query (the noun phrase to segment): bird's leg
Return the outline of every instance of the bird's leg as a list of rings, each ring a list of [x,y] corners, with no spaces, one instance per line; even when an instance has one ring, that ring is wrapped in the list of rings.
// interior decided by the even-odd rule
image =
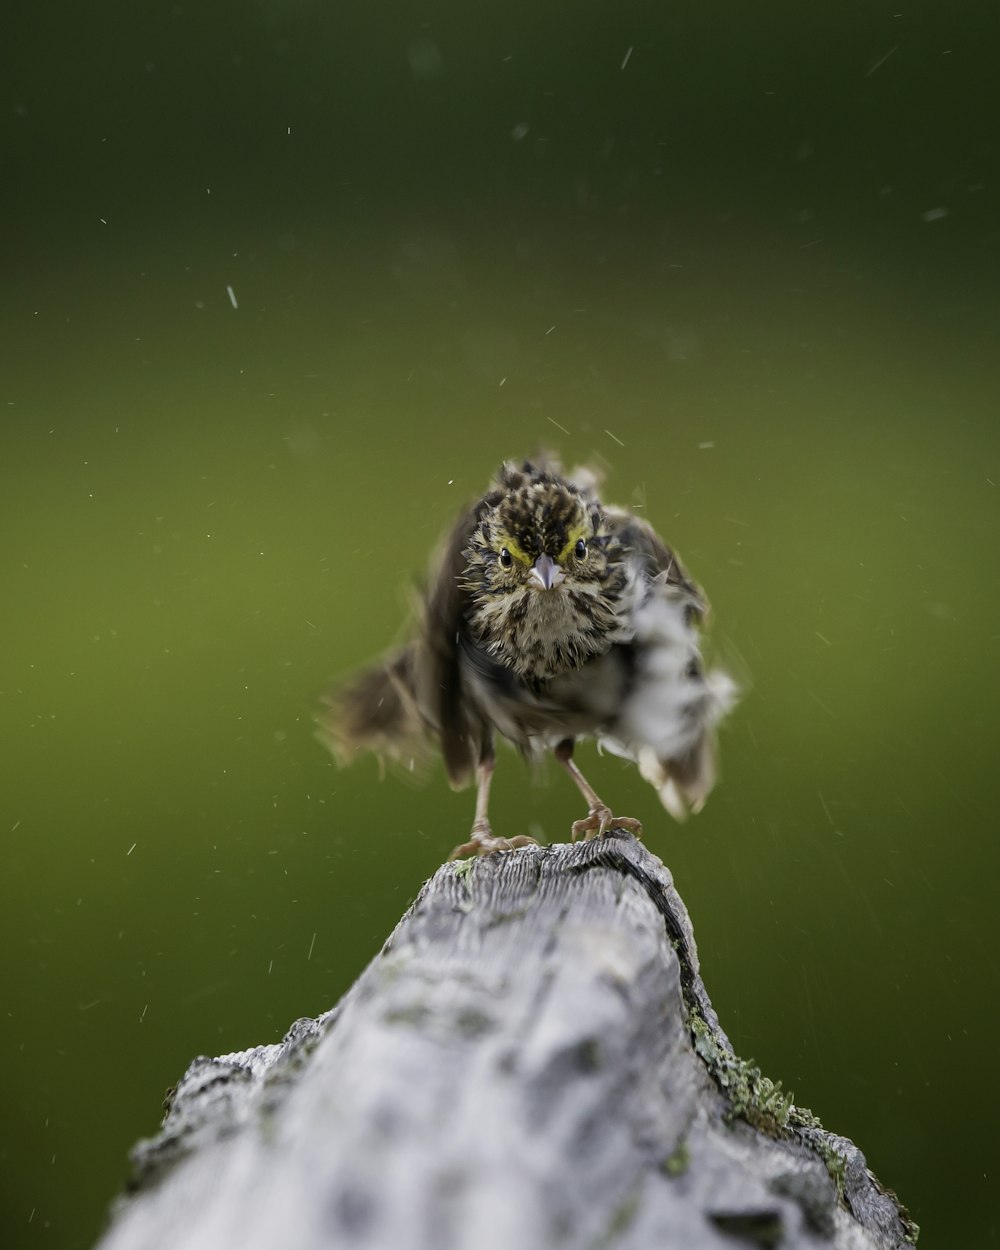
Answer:
[[[455,847],[449,856],[449,860],[471,855],[483,856],[499,851],[509,851],[525,845],[537,845],[537,841],[525,835],[517,835],[510,839],[494,837],[488,817],[488,804],[490,787],[495,764],[495,757],[491,749],[483,754],[477,769],[477,793],[475,813],[470,841]]]
[[[604,835],[609,828],[621,828],[637,836],[642,835],[642,825],[637,819],[615,816],[590,785],[572,758],[574,742],[572,738],[566,738],[554,748],[555,758],[567,771],[588,804],[588,816],[572,824],[572,837],[574,841],[581,836],[587,840]]]

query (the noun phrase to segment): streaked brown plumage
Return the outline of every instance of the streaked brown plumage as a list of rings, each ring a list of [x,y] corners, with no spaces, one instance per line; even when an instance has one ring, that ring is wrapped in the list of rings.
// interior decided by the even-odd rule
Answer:
[[[707,609],[706,600],[646,520],[598,501],[595,476],[587,470],[566,477],[551,457],[535,461],[503,464],[486,494],[461,515],[447,539],[425,593],[415,638],[375,667],[325,697],[319,735],[341,760],[364,748],[405,760],[436,741],[452,786],[459,788],[476,778],[479,787],[471,839],[452,854],[512,849],[532,839],[494,837],[486,814],[496,735],[505,738],[531,759],[550,749],[574,780],[588,804],[588,817],[573,824],[573,835],[597,836],[613,825],[640,832],[638,820],[615,817],[583,778],[571,756],[576,738],[593,737],[612,752],[634,760],[675,818],[701,807],[715,779],[714,727],[735,700],[735,685],[723,671],[704,671],[698,633]]]

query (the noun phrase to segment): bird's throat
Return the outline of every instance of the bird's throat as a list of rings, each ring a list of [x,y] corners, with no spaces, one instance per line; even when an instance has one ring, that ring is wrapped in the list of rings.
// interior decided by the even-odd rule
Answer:
[[[583,591],[562,585],[548,590],[528,588],[481,602],[472,615],[471,622],[479,643],[492,657],[531,682],[545,681],[577,668],[596,655],[606,652],[611,644],[608,626],[613,616],[602,602]]]

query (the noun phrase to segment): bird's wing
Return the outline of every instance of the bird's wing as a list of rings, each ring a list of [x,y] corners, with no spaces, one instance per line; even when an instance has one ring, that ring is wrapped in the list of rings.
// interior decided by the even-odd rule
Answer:
[[[457,788],[467,783],[491,738],[489,726],[475,714],[463,692],[459,659],[459,638],[467,628],[465,620],[466,593],[459,581],[467,563],[465,551],[483,515],[500,498],[491,493],[461,514],[445,541],[424,596],[423,617],[418,645],[417,700],[425,717],[438,735],[449,782]]]
[[[635,612],[634,681],[606,743],[609,748],[637,760],[643,777],[655,786],[665,807],[677,818],[701,807],[715,780],[715,727],[737,698],[736,683],[721,669],[706,670],[700,648],[699,629],[708,613],[709,605],[700,587],[690,578],[677,556],[646,521],[623,510],[608,509],[609,524],[633,557],[639,559],[649,583],[647,593]]]
[[[382,761],[395,761],[407,775],[416,776],[428,753],[426,729],[416,703],[414,674],[417,652],[413,642],[391,653],[381,661],[346,680],[337,682],[322,694],[316,718],[318,737],[341,764],[349,763],[361,750],[370,750]]]
[[[609,526],[625,547],[640,558],[649,579],[682,594],[690,606],[696,620],[703,621],[709,610],[709,604],[701,588],[688,575],[676,553],[668,546],[647,521],[623,509],[606,508],[605,513]]]

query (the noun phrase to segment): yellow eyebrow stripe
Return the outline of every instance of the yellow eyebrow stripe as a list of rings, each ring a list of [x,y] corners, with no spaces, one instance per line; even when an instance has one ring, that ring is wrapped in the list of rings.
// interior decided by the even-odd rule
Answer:
[[[504,536],[499,536],[494,544],[494,549],[498,555],[503,548],[506,548],[514,559],[525,566],[530,567],[532,562],[529,557],[518,544],[514,539]]]
[[[515,560],[527,567],[531,567],[533,560],[513,538],[503,534],[498,534],[494,540],[493,549],[498,555],[503,548],[507,549]],[[582,538],[586,538],[590,527],[584,522],[575,526],[569,531],[567,540],[558,556],[558,563],[564,564],[573,552],[577,542]]]
[[[567,560],[576,544],[581,538],[585,539],[589,528],[587,524],[581,523],[569,531],[569,535],[563,549],[559,552],[558,561],[561,565]]]

